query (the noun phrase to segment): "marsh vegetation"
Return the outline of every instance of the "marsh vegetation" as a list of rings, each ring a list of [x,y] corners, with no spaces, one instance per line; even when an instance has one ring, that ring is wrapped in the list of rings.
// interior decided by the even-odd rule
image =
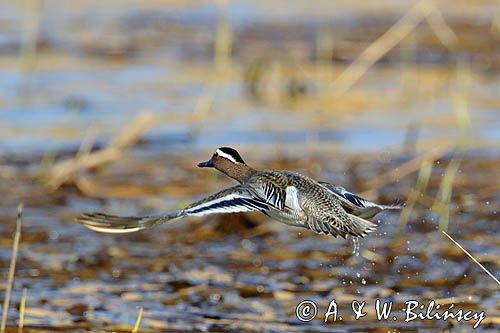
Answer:
[[[313,7],[308,2],[214,1],[88,1],[78,5],[53,1],[31,0],[19,3],[0,3],[0,286],[2,299],[9,295],[9,268],[16,239],[16,208],[23,202],[22,224],[7,318],[7,332],[55,332],[120,331],[161,332],[199,331],[276,332],[471,330],[471,323],[451,321],[377,321],[373,310],[357,321],[349,310],[352,300],[392,300],[397,311],[410,299],[481,311],[487,313],[478,330],[496,332],[500,327],[499,305],[500,247],[498,212],[500,199],[500,61],[500,19],[498,2],[411,1],[372,3],[316,1]],[[100,211],[132,215],[175,209],[231,184],[231,180],[195,166],[221,145],[236,146],[255,167],[294,170],[344,186],[380,203],[406,203],[402,212],[381,214],[378,231],[362,240],[356,252],[350,240],[336,239],[272,222],[258,214],[236,214],[184,220],[137,234],[115,235],[94,233],[73,222],[81,211]],[[314,300],[321,309],[317,319],[304,324],[295,318],[295,306],[303,300]],[[322,316],[333,298],[337,301],[344,321],[324,323]],[[479,263],[472,261],[442,230],[464,247]]]

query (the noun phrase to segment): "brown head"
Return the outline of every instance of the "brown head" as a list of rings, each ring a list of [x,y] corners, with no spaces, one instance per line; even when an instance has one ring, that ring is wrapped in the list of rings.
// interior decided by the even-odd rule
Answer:
[[[254,170],[246,165],[239,153],[235,149],[228,147],[220,147],[215,151],[210,160],[198,164],[198,167],[212,167],[237,180],[241,182],[245,180]]]

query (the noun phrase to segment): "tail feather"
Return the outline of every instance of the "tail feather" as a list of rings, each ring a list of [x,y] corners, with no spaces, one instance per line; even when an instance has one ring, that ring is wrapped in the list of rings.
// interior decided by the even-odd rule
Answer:
[[[372,232],[376,230],[377,225],[374,223],[370,221],[364,219],[358,216],[352,215],[353,214],[348,214],[352,222],[349,229],[350,229],[348,234],[350,234],[357,237],[365,237],[367,234]]]
[[[98,232],[113,233],[128,233],[151,228],[157,225],[179,217],[182,214],[179,212],[153,216],[141,216],[137,217],[127,216],[118,216],[93,212],[95,213],[84,213],[77,217],[77,221],[88,228]]]

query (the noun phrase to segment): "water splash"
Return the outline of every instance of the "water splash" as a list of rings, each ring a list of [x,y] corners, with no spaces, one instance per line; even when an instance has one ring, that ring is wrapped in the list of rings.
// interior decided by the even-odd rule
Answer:
[[[353,252],[352,252],[355,256],[359,256],[360,254],[360,242],[358,237],[352,237],[353,248]]]

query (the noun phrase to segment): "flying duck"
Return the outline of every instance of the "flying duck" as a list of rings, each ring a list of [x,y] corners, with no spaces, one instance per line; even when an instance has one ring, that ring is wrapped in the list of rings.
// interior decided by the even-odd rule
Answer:
[[[203,216],[211,214],[258,211],[277,221],[293,226],[309,229],[317,233],[344,237],[363,237],[375,230],[376,224],[367,220],[384,210],[401,208],[396,205],[379,205],[350,192],[342,187],[325,182],[317,181],[293,171],[279,170],[257,170],[247,165],[235,149],[228,147],[222,147],[217,149],[209,160],[198,164],[201,168],[214,168],[236,180],[239,184],[216,193],[194,203],[180,210],[156,215],[140,216],[118,216],[101,213],[83,213],[77,218],[78,222],[95,231],[111,233],[127,233],[155,227],[163,223],[188,216]]]

